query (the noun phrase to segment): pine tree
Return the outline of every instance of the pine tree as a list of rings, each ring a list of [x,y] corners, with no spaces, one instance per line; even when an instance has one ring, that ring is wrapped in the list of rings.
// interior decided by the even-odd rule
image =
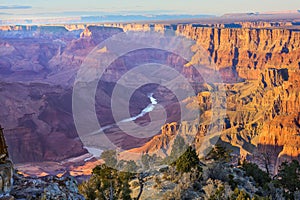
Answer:
[[[195,149],[190,146],[189,146],[184,154],[183,154],[177,159],[175,163],[176,169],[178,172],[182,172],[182,173],[186,172],[190,172],[193,168],[200,170],[201,170],[200,165],[200,161],[196,152]]]
[[[287,199],[294,199],[294,192],[299,191],[300,187],[300,166],[298,161],[294,160],[291,163],[283,162],[279,170],[277,181],[281,187],[282,187],[286,190],[285,195]]]
[[[91,178],[87,181],[81,184],[79,187],[80,192],[84,195],[86,199],[91,200],[97,199],[101,200],[110,199],[120,199],[131,200],[130,192],[131,193],[129,182],[134,176],[132,173],[125,172],[121,172],[108,166],[104,164],[103,165],[97,166],[93,169],[93,174]]]

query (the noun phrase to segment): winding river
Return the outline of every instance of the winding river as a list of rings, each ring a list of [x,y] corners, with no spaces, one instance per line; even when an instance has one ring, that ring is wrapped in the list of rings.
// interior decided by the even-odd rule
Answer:
[[[133,121],[141,117],[142,117],[148,113],[154,110],[155,106],[158,104],[157,99],[156,100],[153,96],[153,93],[150,93],[147,95],[151,103],[146,106],[138,115],[125,119],[124,119],[120,121],[115,124],[108,125],[103,127],[98,131],[92,132],[91,135],[99,134],[100,133],[108,129],[113,127],[114,126],[119,124],[120,123],[124,123]]]
[[[147,95],[151,103],[146,106],[138,115],[125,119],[124,119],[120,121],[115,124],[108,125],[103,127],[97,131],[90,133],[90,135],[94,135],[99,134],[108,129],[111,128],[120,123],[125,123],[133,121],[141,117],[154,110],[155,106],[158,104],[157,99],[156,100],[153,96],[153,93],[150,93]],[[93,156],[89,158],[85,159],[85,161],[87,161],[94,157],[100,157],[103,150],[97,148],[84,146],[86,147],[83,147],[88,150]]]

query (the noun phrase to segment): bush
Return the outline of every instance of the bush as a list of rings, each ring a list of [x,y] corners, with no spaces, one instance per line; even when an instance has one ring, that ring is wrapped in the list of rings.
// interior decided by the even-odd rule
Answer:
[[[237,188],[236,188],[233,193],[231,197],[230,196],[230,200],[250,200],[250,195],[246,192],[244,190],[240,190]]]
[[[172,150],[171,151],[170,156],[166,157],[163,162],[166,164],[171,164],[175,161],[183,154],[184,154],[188,147],[186,143],[185,142],[184,138],[179,135],[177,135],[172,146]]]
[[[97,199],[102,200],[111,198],[118,199],[124,199],[129,200],[131,199],[130,194],[131,192],[129,184],[129,180],[133,178],[133,174],[124,172],[121,172],[107,166],[108,165],[102,164],[104,165],[96,166],[93,170],[93,175],[88,181],[84,182],[79,186],[79,190],[82,195],[88,200],[92,200]],[[111,190],[113,192],[111,195]]]
[[[258,185],[262,187],[266,187],[266,186],[271,180],[271,179],[268,174],[259,168],[256,164],[247,162],[245,161],[242,166],[243,170],[245,171],[247,176],[251,176]]]
[[[219,180],[216,180],[208,179],[205,186],[203,186],[203,189],[205,193],[205,199],[214,200],[222,200],[229,199],[232,193],[232,190],[231,190],[229,185]]]
[[[286,190],[285,195],[286,198],[289,199],[295,199],[294,194],[297,190],[298,192],[300,188],[300,166],[298,161],[294,160],[290,163],[284,162],[280,167],[277,180],[278,184]]]
[[[162,187],[162,183],[159,176],[157,174],[154,178],[155,185],[153,186],[156,188],[161,189]]]
[[[229,178],[228,182],[232,190],[234,190],[234,187],[235,189],[238,185],[237,181],[234,180],[234,176],[231,174],[229,174],[228,177]]]
[[[197,171],[202,171],[202,170],[199,164],[200,164],[200,161],[196,152],[195,149],[190,146],[183,155],[180,156],[175,162],[175,166],[177,171],[182,173],[186,172],[190,172],[193,168],[199,170]]]
[[[101,158],[102,159],[105,161],[106,165],[112,167],[116,167],[117,163],[117,158],[116,151],[114,150],[108,150],[103,152],[102,151]]]
[[[140,186],[139,182],[136,180],[135,180],[132,182],[131,183],[132,188],[134,188],[134,189]]]
[[[216,161],[221,161],[221,162],[225,161],[227,162],[229,161],[231,157],[230,152],[231,154],[231,151],[226,149],[226,148],[218,144],[216,144],[213,148],[208,154],[206,157],[206,159],[212,159]]]

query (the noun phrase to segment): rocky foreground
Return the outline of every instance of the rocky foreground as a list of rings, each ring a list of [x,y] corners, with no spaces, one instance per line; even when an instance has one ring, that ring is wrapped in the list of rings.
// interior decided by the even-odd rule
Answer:
[[[52,176],[48,176],[40,178],[33,178],[25,177],[15,172],[14,177],[14,185],[12,190],[9,195],[13,196],[15,200],[30,199],[51,199],[78,200],[82,200],[85,198],[79,194],[78,189],[77,181],[73,177],[69,176],[60,178]]]

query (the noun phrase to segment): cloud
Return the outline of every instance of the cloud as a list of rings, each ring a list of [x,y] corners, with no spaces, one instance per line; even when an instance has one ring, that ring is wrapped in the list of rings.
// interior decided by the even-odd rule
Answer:
[[[0,10],[5,10],[20,9],[31,9],[32,7],[33,6],[18,5],[14,5],[8,6],[4,5],[0,5]]]

